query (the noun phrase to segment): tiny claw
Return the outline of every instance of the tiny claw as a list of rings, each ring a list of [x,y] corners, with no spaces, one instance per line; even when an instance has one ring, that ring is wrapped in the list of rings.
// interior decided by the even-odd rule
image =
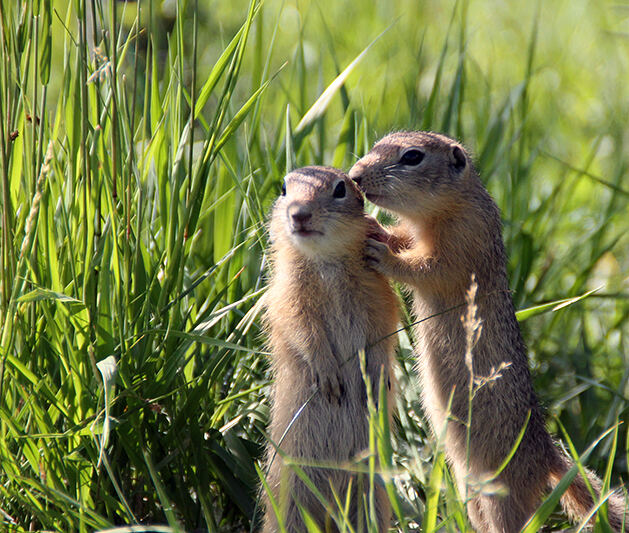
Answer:
[[[386,243],[373,238],[367,238],[366,243],[367,247],[372,247],[376,249],[382,250],[388,248],[388,246]]]
[[[339,405],[341,397],[344,392],[344,388],[342,382],[339,381],[338,377],[333,374],[323,377],[322,380],[321,393],[330,401],[336,400]]]
[[[384,255],[389,252],[388,247],[385,243],[380,242],[370,238],[371,239],[367,239],[365,250],[365,256],[369,264],[370,263],[379,263]]]
[[[341,404],[342,398],[344,397],[345,393],[345,389],[344,385],[342,381],[339,381],[339,393],[337,399],[339,407]]]
[[[368,267],[374,269],[379,263],[379,261],[375,258],[367,256],[365,258],[365,262],[367,266]]]

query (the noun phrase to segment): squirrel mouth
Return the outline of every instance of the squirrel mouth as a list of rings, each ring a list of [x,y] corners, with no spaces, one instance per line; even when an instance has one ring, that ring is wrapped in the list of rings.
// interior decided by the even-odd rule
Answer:
[[[370,193],[365,192],[365,196],[369,201],[373,203],[378,203],[376,202],[384,197],[381,195]]]
[[[310,237],[316,235],[323,235],[323,232],[315,230],[306,229],[300,228],[302,229],[296,229],[292,231],[293,234],[298,236],[301,237]]]

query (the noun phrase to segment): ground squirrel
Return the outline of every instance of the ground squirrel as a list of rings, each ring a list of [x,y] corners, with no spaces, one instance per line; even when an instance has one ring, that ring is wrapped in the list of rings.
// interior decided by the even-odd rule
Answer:
[[[446,420],[447,405],[452,393],[451,414],[446,431],[445,451],[460,490],[472,497],[467,509],[472,524],[478,532],[507,533],[519,531],[541,502],[543,495],[561,479],[573,464],[555,445],[545,426],[543,416],[532,386],[525,347],[515,315],[508,284],[499,210],[480,180],[465,149],[453,139],[431,132],[399,132],[385,136],[348,172],[369,200],[396,215],[401,223],[367,242],[367,258],[377,271],[413,288],[414,312],[418,319],[440,314],[419,323],[415,328],[417,357],[422,390],[422,404],[435,433],[439,434]],[[473,350],[473,370],[475,376],[488,376],[505,364],[500,377],[477,391],[472,403],[469,460],[466,453],[466,430],[464,423],[468,418],[468,390],[470,373],[465,363],[466,333],[460,318],[462,309],[442,313],[463,303],[473,273],[478,285],[477,305],[483,331]],[[582,478],[576,478],[561,500],[571,519],[583,518],[594,504]],[[470,489],[472,483],[481,481],[497,469],[508,455],[530,414],[528,425],[517,451],[497,480],[506,488],[507,496],[494,496]],[[609,521],[618,531],[622,526],[622,505],[619,497],[610,502]],[[600,481],[592,474],[589,479],[596,492],[600,490]]]
[[[369,447],[368,409],[366,389],[359,365],[359,351],[365,350],[366,369],[376,395],[381,374],[392,406],[393,377],[391,367],[395,345],[393,333],[398,323],[398,303],[387,279],[365,264],[364,247],[368,228],[372,222],[364,213],[364,200],[358,188],[342,171],[327,167],[306,167],[291,172],[285,178],[281,195],[273,206],[270,224],[271,250],[271,274],[266,295],[265,325],[268,334],[273,374],[270,438],[282,453],[298,462],[328,463],[341,468],[304,468],[305,472],[327,500],[333,502],[332,486],[344,503],[348,485],[352,483],[350,518],[355,525],[365,517],[357,517],[359,506],[365,495],[357,493],[358,478],[342,468],[354,457]],[[335,529],[314,494],[283,462],[272,443],[268,448],[270,467],[267,479],[274,497],[283,507],[283,515],[288,532],[306,531],[297,505],[301,506],[323,527]],[[388,530],[391,514],[384,487],[378,483],[375,492],[380,532]],[[264,532],[277,531],[277,520],[267,501]]]

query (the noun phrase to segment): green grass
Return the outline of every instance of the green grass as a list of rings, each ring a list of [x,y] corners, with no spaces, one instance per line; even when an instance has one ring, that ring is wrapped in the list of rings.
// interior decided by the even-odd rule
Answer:
[[[629,6],[611,2],[569,1],[526,3],[399,1],[387,3],[295,2],[146,2],[29,0],[0,3],[0,204],[0,518],[3,530],[89,531],[133,524],[162,524],[162,531],[223,531],[248,528],[255,507],[268,410],[268,375],[259,318],[264,276],[265,218],[286,169],[307,164],[333,164],[347,169],[381,135],[393,129],[435,129],[461,138],[474,153],[481,175],[502,210],[514,300],[519,310],[567,299],[573,304],[521,315],[537,391],[549,414],[549,428],[569,443],[574,457],[589,450],[587,463],[614,486],[626,480],[629,440],[625,420],[629,403],[629,304],[628,267],[629,159],[627,77]],[[374,411],[372,458],[379,457],[399,532],[465,529],[466,516],[436,443],[429,437],[419,404],[408,336],[401,332],[398,415],[391,431]],[[552,529],[566,526],[547,503],[536,518]],[[101,362],[113,355],[115,371]],[[570,300],[601,286],[584,300]]]

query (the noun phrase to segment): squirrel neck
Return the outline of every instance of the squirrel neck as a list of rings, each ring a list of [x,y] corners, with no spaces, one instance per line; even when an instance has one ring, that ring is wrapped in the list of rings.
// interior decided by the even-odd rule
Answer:
[[[479,285],[485,290],[496,288],[507,289],[508,285],[506,274],[506,261],[500,231],[500,215],[493,203],[484,203],[484,196],[476,194],[472,191],[463,201],[459,198],[455,205],[449,205],[437,215],[424,214],[411,217],[401,217],[401,221],[408,229],[413,240],[412,249],[420,256],[426,259],[434,259],[445,265],[449,274],[449,291],[456,287],[457,299],[469,288],[470,278],[473,273]],[[496,212],[487,212],[494,207]]]
[[[414,247],[418,247],[423,257],[437,257],[447,253],[454,242],[461,242],[460,238],[453,240],[452,235],[459,235],[462,239],[468,231],[473,231],[477,223],[468,223],[474,220],[474,216],[470,212],[475,208],[466,202],[462,203],[459,198],[448,206],[442,206],[438,213],[419,213],[408,216],[404,215],[400,217],[401,221],[408,230],[414,242]]]
[[[333,255],[324,255],[315,253],[309,254],[285,243],[275,248],[273,262],[278,270],[276,277],[288,281],[295,280],[302,284],[305,278],[324,279],[326,284],[332,284],[339,276],[331,276],[331,272],[354,271],[362,266],[356,262],[358,257],[362,259],[361,246],[349,247]]]

